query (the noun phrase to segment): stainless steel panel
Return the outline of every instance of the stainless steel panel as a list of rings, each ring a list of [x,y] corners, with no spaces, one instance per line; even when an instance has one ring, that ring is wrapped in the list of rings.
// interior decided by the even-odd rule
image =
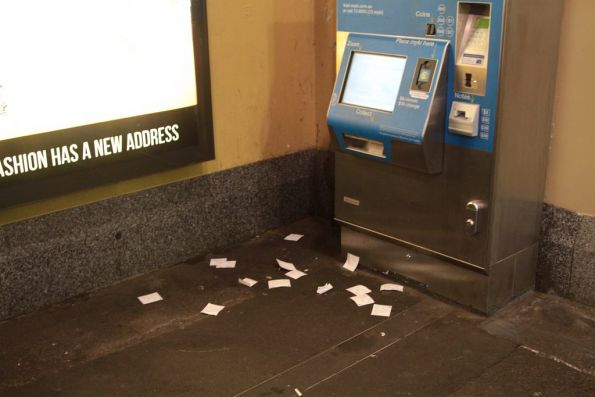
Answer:
[[[490,269],[490,274],[487,301],[487,312],[492,312],[503,306],[513,298],[514,291],[513,290],[516,256],[511,256]]]
[[[496,137],[496,160],[493,203],[491,261],[495,263],[533,245],[538,241],[545,182],[555,84],[561,19],[565,2],[558,0],[509,0],[507,4],[500,87],[499,107]]]
[[[519,296],[535,288],[535,278],[538,255],[538,244],[534,244],[534,245],[522,251],[516,255],[515,268],[514,287],[513,296]]]
[[[341,238],[342,250],[360,256],[360,262],[363,266],[380,271],[388,271],[422,284],[430,291],[462,304],[483,312],[487,312],[487,287],[488,277],[480,271],[467,270],[461,267],[439,259],[392,243],[364,232],[358,231],[354,228],[341,227]]]
[[[437,175],[428,175],[387,164],[340,153],[336,154],[336,180],[335,203],[336,218],[426,249],[482,268],[488,268],[488,231],[485,227],[476,235],[468,235],[465,230],[465,223],[468,217],[465,205],[471,200],[481,200],[489,204],[492,160],[492,154],[445,145],[444,171]],[[359,206],[349,204],[353,200],[359,201]]]

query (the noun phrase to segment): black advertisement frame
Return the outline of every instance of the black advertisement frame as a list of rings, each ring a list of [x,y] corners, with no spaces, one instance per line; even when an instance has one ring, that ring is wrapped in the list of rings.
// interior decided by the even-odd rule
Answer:
[[[118,135],[163,127],[160,131],[162,139],[166,136],[163,132],[167,129],[167,137],[171,138],[172,132],[179,133],[179,139],[174,142],[125,153],[62,165],[0,178],[0,210],[45,199],[173,169],[188,165],[215,159],[214,147],[207,14],[206,0],[191,0],[192,29],[197,90],[197,106],[83,126],[53,132],[0,141],[0,159],[13,156],[19,153],[48,152],[53,148],[67,147],[74,144],[80,149],[84,142],[105,139]],[[172,131],[171,125],[178,126]]]

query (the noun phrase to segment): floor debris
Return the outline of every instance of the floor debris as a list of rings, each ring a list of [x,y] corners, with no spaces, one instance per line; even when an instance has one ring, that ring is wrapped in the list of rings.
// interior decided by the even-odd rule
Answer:
[[[380,287],[380,291],[394,291],[403,292],[404,288],[402,285],[391,283],[386,283],[388,284],[384,284]]]
[[[277,279],[275,280],[269,280],[268,283],[268,288],[271,289],[287,287],[291,287],[291,281],[288,279]]]
[[[242,279],[238,279],[239,283],[246,286],[251,288],[252,287],[259,282],[255,280],[250,278],[244,278]]]
[[[300,240],[300,239],[304,237],[303,235],[297,234],[291,234],[287,236],[286,236],[284,240],[296,242]]]
[[[354,296],[349,299],[353,300],[356,303],[358,307],[369,305],[374,303],[374,302],[373,298],[368,295],[364,294],[365,295],[360,295]]]
[[[224,306],[208,303],[205,307],[200,313],[208,315],[212,316],[216,316],[225,308]]]
[[[228,262],[227,261],[227,258],[211,258],[209,266],[212,267],[217,267],[217,265]]]
[[[141,296],[140,295],[137,299],[144,305],[145,305],[157,302],[163,300],[159,293],[155,292],[147,295]]]
[[[332,284],[328,283],[326,283],[326,284],[317,288],[317,294],[321,295],[333,289],[333,288]]]
[[[386,305],[374,304],[371,314],[373,316],[386,317],[390,317],[391,312],[392,310],[392,306],[388,305]]]
[[[363,285],[357,285],[346,289],[346,290],[356,296],[369,294],[370,293],[372,292],[369,288]]]
[[[348,253],[346,262],[343,266],[343,268],[349,271],[354,272],[357,268],[358,267],[360,258],[359,257],[352,254]]]
[[[306,276],[307,274],[301,271],[296,269],[286,273],[285,275],[290,278],[296,280],[300,279],[302,277]]]
[[[279,259],[276,259],[277,262],[279,266],[280,267],[285,270],[290,271],[297,270],[295,266],[291,263],[283,261]]]
[[[218,263],[215,267],[218,269],[234,269],[236,266],[236,261],[226,261],[224,262]]]

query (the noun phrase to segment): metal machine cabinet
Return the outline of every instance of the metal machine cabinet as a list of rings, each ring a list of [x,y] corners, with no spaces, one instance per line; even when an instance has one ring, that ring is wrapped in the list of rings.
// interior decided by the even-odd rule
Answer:
[[[417,0],[338,0],[338,76],[328,114],[328,121],[337,148],[336,169],[335,218],[342,226],[342,246],[344,251],[359,255],[364,265],[409,279],[436,293],[489,314],[534,287],[540,219],[543,200],[563,2],[556,0]]]

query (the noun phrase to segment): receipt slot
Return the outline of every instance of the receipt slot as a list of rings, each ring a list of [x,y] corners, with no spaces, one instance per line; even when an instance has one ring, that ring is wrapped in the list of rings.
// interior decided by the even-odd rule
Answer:
[[[342,250],[360,256],[363,265],[388,273],[480,311],[491,313],[515,297],[533,288],[549,138],[562,4],[556,0],[416,0],[338,0],[337,59],[337,77],[328,112],[328,123],[336,149],[335,192],[335,218],[341,225]]]

